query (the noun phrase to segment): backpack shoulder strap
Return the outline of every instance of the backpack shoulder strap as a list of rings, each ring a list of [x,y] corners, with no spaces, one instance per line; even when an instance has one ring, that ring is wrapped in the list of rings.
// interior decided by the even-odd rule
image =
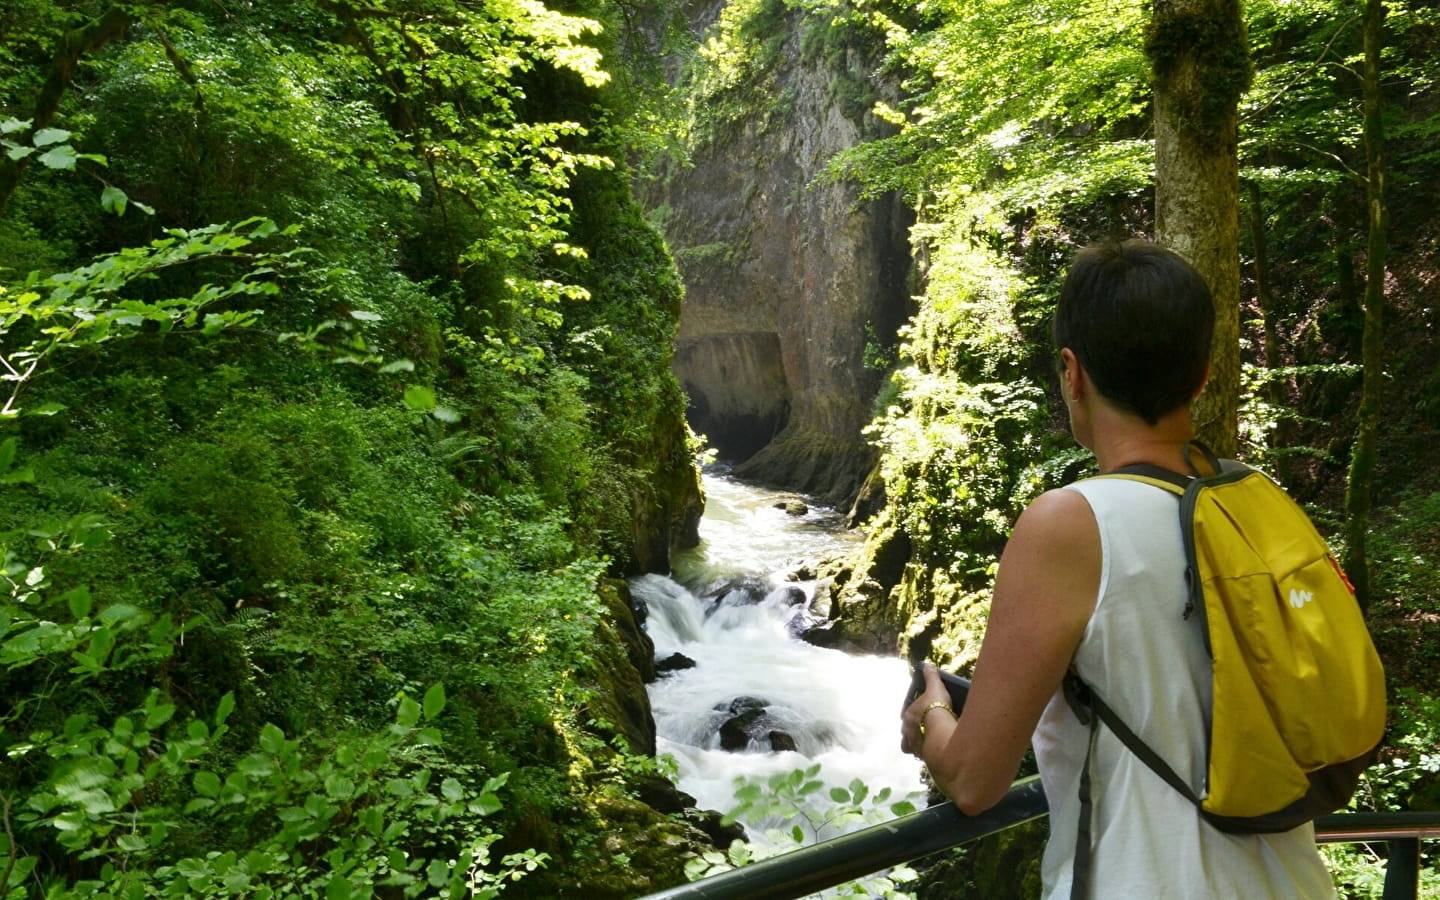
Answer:
[[[1072,668],[1063,681],[1063,694],[1069,706],[1089,732],[1086,752],[1080,775],[1079,790],[1080,809],[1078,814],[1076,845],[1073,859],[1070,900],[1084,900],[1088,899],[1093,847],[1093,797],[1090,768],[1099,726],[1102,721],[1122,742],[1133,753],[1163,780],[1200,809],[1202,802],[1195,791],[1151,748],[1122,721],[1119,717],[1078,675]]]
[[[1163,780],[1198,807],[1202,802],[1195,790],[1183,779],[1147,744],[1075,673],[1071,672],[1066,677],[1064,684],[1064,696],[1083,724],[1092,724],[1093,718],[1103,722],[1122,742],[1133,753]]]
[[[1183,495],[1189,484],[1193,479],[1162,467],[1143,463],[1121,467],[1098,478],[1121,478],[1150,484],[1178,495]]]
[[[1183,447],[1184,458],[1194,472],[1200,473],[1192,460],[1192,448],[1199,449],[1213,474],[1189,476],[1154,464],[1138,463],[1122,467],[1099,477],[1121,477],[1153,484],[1177,494],[1185,494],[1193,485],[1202,484],[1218,477],[1237,475],[1254,471],[1250,466],[1235,460],[1219,458],[1203,443],[1195,439]]]

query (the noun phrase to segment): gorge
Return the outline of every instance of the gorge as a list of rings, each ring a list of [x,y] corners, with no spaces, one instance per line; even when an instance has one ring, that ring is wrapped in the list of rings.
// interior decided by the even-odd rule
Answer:
[[[812,21],[799,8],[786,10],[756,47],[739,82],[725,87],[732,97],[705,96],[704,73],[690,73],[701,82],[688,85],[699,118],[692,121],[688,160],[671,160],[660,179],[640,186],[640,194],[665,233],[686,288],[672,366],[689,399],[688,420],[740,477],[817,495],[842,509],[854,502],[877,457],[860,433],[870,419],[885,366],[873,358],[894,350],[897,329],[911,314],[913,282],[908,229],[914,217],[896,192],[865,199],[854,184],[826,178],[826,166],[836,154],[892,129],[870,110],[873,100],[895,90],[876,75],[878,46]],[[726,33],[720,4],[692,10],[691,27],[704,41]]]

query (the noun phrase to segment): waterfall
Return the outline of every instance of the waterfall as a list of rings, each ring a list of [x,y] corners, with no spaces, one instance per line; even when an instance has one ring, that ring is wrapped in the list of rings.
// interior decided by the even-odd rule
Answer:
[[[649,689],[658,735],[658,751],[675,758],[679,787],[696,798],[699,807],[728,812],[736,807],[735,778],[760,779],[818,765],[826,789],[814,792],[809,822],[823,820],[831,786],[845,788],[858,778],[872,794],[889,787],[892,802],[906,798],[923,806],[919,762],[899,751],[898,715],[909,675],[902,659],[852,655],[807,644],[795,636],[796,616],[804,616],[816,583],[783,579],[798,561],[858,548],[860,535],[846,529],[834,510],[810,507],[800,515],[775,506],[794,496],[736,483],[719,470],[706,470],[707,502],[699,548],[676,557],[674,578],[652,574],[631,579],[633,595],[648,606],[647,628],[661,663],[679,654],[694,665],[661,674]],[[741,817],[753,843],[767,844],[767,829],[789,830],[797,823],[774,817],[757,821]],[[828,826],[818,838],[837,836]]]

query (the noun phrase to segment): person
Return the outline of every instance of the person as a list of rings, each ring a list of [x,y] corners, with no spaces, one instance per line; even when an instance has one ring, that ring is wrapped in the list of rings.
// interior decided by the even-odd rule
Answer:
[[[1185,566],[1176,496],[1150,485],[1127,479],[1090,479],[1044,493],[1023,511],[1002,554],[994,584],[991,609],[967,699],[957,720],[934,666],[926,663],[925,690],[902,714],[902,750],[920,756],[936,785],[966,814],[977,814],[998,802],[1012,785],[1027,746],[1032,744],[1050,811],[1050,834],[1042,861],[1043,897],[1070,897],[1080,809],[1079,783],[1092,735],[1063,698],[1062,682],[1071,667],[1182,776],[1203,787],[1209,700],[1209,660],[1195,619],[1183,619]],[[1204,280],[1177,255],[1143,239],[1090,246],[1078,253],[1062,287],[1052,327],[1073,438],[1093,453],[1100,473],[1143,462],[1194,475],[1187,448],[1195,435],[1188,408],[1208,378],[1214,309]],[[1102,727],[1096,731],[1090,764],[1093,798],[1088,896],[1099,898],[1305,898],[1334,896],[1333,883],[1318,853],[1312,824],[1270,835],[1227,835],[1202,820],[1196,808]]]

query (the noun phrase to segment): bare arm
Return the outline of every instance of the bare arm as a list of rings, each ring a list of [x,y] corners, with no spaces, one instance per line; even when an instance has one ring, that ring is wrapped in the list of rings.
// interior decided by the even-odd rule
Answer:
[[[903,713],[901,746],[918,751],[937,785],[964,813],[973,815],[993,806],[1009,789],[1042,711],[1063,679],[1094,608],[1100,579],[1101,557],[1098,529],[1088,503],[1075,491],[1056,490],[1041,496],[1021,514],[1000,560],[989,619],[962,718],[926,707],[948,698],[934,669],[927,672],[927,690]],[[922,743],[918,733],[922,715],[926,733]]]

